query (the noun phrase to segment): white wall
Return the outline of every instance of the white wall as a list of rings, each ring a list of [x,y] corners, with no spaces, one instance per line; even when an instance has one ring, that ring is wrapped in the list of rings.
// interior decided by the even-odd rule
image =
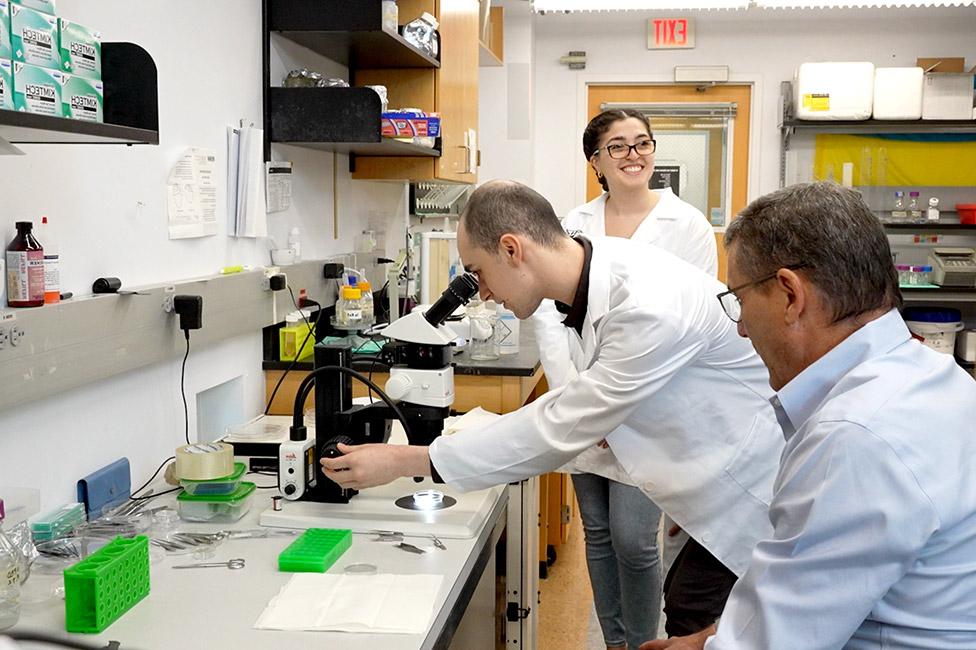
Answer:
[[[750,10],[742,12],[681,12],[696,18],[696,48],[691,50],[646,50],[646,19],[665,15],[659,12],[598,13],[536,16],[534,20],[534,76],[535,110],[534,187],[553,202],[557,214],[564,214],[583,199],[584,168],[580,139],[587,116],[578,109],[583,80],[644,81],[653,77],[671,79],[674,65],[713,64],[729,65],[732,73],[759,81],[762,90],[753,107],[760,112],[761,128],[756,145],[754,195],[777,189],[779,152],[778,101],[780,81],[791,79],[794,70],[801,62],[867,60],[879,66],[913,66],[916,56],[966,56],[969,66],[976,65],[976,7],[960,8],[829,10]],[[587,51],[586,70],[571,71],[557,60],[571,50]]]
[[[58,0],[58,14],[100,30],[105,40],[137,42],[151,54],[158,68],[160,146],[23,146],[26,157],[0,157],[0,195],[4,200],[0,234],[5,242],[12,238],[15,220],[33,220],[46,213],[58,231],[62,258],[62,290],[88,294],[94,277],[119,276],[128,287],[211,274],[226,264],[267,264],[267,241],[227,238],[224,215],[225,128],[243,118],[261,125],[261,2],[232,0],[144,0],[136,3],[125,0]],[[0,485],[26,485],[42,489],[42,507],[51,507],[73,498],[75,480],[122,455],[131,458],[133,483],[138,486],[183,439],[183,410],[179,390],[180,358],[0,413]],[[366,183],[349,179],[347,157],[339,156],[339,239],[333,239],[332,154],[294,147],[274,147],[273,157],[295,162],[293,205],[288,212],[269,215],[269,231],[282,245],[292,225],[302,229],[304,258],[313,259],[349,251],[369,218],[403,220],[406,209],[403,183]],[[217,151],[219,175],[218,235],[212,237],[172,241],[167,238],[165,181],[172,165],[187,146],[209,147]],[[192,349],[186,371],[192,437],[195,421],[194,394],[235,377],[242,377],[244,417],[254,416],[264,407],[260,332],[206,348]]]
[[[479,133],[482,162],[479,172],[479,183],[494,179],[512,179],[530,185],[534,182],[534,152],[535,118],[533,89],[534,83],[534,19],[527,3],[519,0],[508,0],[497,4],[504,8],[504,67],[479,67]]]

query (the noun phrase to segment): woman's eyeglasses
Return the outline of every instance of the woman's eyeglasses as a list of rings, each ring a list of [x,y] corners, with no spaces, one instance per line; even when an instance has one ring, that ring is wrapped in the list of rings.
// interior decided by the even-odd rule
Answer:
[[[622,159],[628,157],[631,150],[635,151],[639,156],[643,156],[653,154],[656,149],[656,141],[652,139],[640,141],[632,145],[620,143],[612,143],[598,149],[595,153],[599,153],[600,149],[605,149],[610,158],[615,159]]]

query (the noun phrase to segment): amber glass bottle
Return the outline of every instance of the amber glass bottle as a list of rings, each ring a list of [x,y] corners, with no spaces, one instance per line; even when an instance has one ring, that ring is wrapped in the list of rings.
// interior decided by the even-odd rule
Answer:
[[[7,299],[9,307],[38,307],[44,305],[44,253],[41,245],[32,234],[32,222],[16,222],[17,234],[6,249],[7,280]]]

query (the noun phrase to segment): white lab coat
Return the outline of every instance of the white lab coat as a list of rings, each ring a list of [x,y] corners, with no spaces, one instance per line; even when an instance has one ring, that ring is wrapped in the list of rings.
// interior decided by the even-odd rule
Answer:
[[[631,240],[654,244],[699,268],[713,277],[717,274],[717,247],[710,223],[698,209],[678,197],[668,188],[655,191],[660,199],[631,236]],[[553,301],[547,299],[528,320],[535,331],[541,361],[550,389],[562,386],[575,376],[570,350],[579,345],[579,338],[562,324],[564,316],[556,310]],[[596,474],[626,485],[636,485],[636,481],[629,477],[609,450],[596,446],[586,450],[558,471],[575,473],[582,472]],[[562,221],[563,228],[571,235],[581,234],[591,239],[606,236],[605,212],[608,194],[604,193],[593,200],[570,211]]]
[[[436,439],[430,447],[431,461],[444,481],[465,491],[520,480],[555,469],[605,437],[626,472],[638,482],[640,489],[677,523],[737,575],[743,574],[755,542],[772,534],[767,512],[779,459],[784,442],[767,399],[772,395],[766,370],[748,340],[738,337],[734,323],[725,316],[716,297],[726,286],[679,258],[646,243],[614,238],[594,239],[587,309],[579,351],[572,360],[579,374],[564,386],[547,392],[534,402],[479,429]]]

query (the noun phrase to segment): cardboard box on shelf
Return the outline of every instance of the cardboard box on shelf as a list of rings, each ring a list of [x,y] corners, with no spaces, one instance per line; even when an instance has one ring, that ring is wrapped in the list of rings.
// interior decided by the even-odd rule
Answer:
[[[381,136],[386,137],[438,137],[440,133],[440,116],[419,116],[409,113],[388,112],[381,115]]]
[[[13,67],[14,87],[14,105],[16,110],[32,113],[59,117],[63,117],[62,94],[63,74],[59,71],[14,61]]]
[[[917,58],[917,64],[926,71],[923,89],[922,120],[974,120],[974,80],[976,67],[967,71],[963,57]]]
[[[10,19],[12,58],[15,61],[57,70],[61,69],[61,61],[58,46],[58,21],[55,17],[18,4],[12,4],[10,8]]]
[[[69,118],[101,123],[103,119],[103,83],[99,80],[91,79],[78,75],[64,74],[64,81],[62,89],[63,115]]]
[[[12,78],[12,64],[10,60],[6,59],[0,59],[0,109],[9,110],[14,110],[13,94],[14,90]]]

